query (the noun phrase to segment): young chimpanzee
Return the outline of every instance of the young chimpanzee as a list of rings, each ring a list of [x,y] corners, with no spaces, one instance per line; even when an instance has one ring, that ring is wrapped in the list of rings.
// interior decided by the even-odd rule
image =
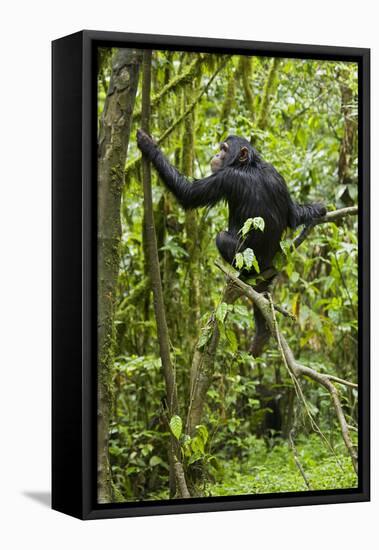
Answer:
[[[228,231],[221,231],[216,238],[216,244],[221,255],[229,264],[233,265],[236,253],[241,252],[246,248],[250,248],[254,251],[261,272],[271,267],[274,256],[279,251],[282,234],[287,227],[293,228],[311,222],[313,218],[325,216],[326,210],[322,204],[299,205],[292,200],[283,178],[272,165],[264,161],[246,139],[231,135],[220,145],[220,150],[211,161],[212,174],[204,179],[196,180],[191,183],[173,167],[155,143],[153,139],[142,130],[138,130],[137,135],[138,146],[144,155],[152,162],[166,186],[170,190],[185,209],[191,209],[203,206],[211,206],[222,200],[228,202],[229,212]],[[256,357],[260,355],[269,336],[268,328],[259,310],[254,308],[256,332],[250,351]],[[242,243],[240,231],[247,218],[263,217],[265,224],[264,231],[252,230]],[[270,280],[264,280],[255,287],[258,292],[264,292],[269,288]],[[253,268],[250,272],[242,272],[243,276],[252,276],[255,272]]]

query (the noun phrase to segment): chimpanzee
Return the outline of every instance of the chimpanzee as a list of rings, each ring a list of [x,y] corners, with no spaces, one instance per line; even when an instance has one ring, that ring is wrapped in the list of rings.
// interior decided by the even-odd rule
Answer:
[[[211,175],[202,179],[196,180],[191,183],[173,167],[150,136],[142,130],[137,130],[137,144],[144,155],[152,162],[166,186],[186,210],[204,206],[212,206],[223,200],[228,203],[229,211],[228,231],[221,231],[216,238],[216,244],[221,255],[229,264],[233,265],[236,253],[241,252],[246,248],[251,248],[254,252],[261,272],[270,268],[275,255],[280,249],[280,243],[284,230],[288,227],[293,228],[310,222],[315,218],[325,216],[326,208],[320,203],[300,205],[293,201],[283,178],[272,165],[264,161],[255,149],[246,139],[231,134],[220,146],[220,150],[211,160]],[[269,330],[259,310],[254,308],[256,331],[250,350],[255,357],[260,355],[269,336]],[[251,230],[242,243],[240,231],[247,218],[263,217],[265,224],[264,230]],[[260,282],[255,288],[259,292],[265,292],[269,287],[271,279]],[[243,271],[242,276],[252,276],[255,272],[253,268],[249,272]]]

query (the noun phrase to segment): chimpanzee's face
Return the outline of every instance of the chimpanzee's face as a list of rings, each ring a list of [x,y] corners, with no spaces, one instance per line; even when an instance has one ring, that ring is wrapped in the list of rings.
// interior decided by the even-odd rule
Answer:
[[[228,155],[229,146],[226,142],[222,142],[220,146],[220,151],[212,158],[211,163],[211,171],[214,173],[221,169],[224,165],[225,159]]]

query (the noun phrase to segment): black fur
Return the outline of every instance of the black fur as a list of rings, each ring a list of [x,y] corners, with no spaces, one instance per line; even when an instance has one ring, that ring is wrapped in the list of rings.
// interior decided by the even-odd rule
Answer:
[[[257,258],[261,271],[271,267],[274,256],[279,251],[282,234],[287,227],[293,228],[310,222],[315,218],[325,216],[326,208],[320,203],[300,205],[293,201],[283,178],[272,165],[264,161],[248,141],[237,136],[229,136],[226,140],[228,147],[221,169],[206,178],[190,182],[174,168],[149,136],[140,131],[137,135],[138,144],[144,155],[150,159],[164,182],[185,209],[189,209],[205,206],[212,206],[223,200],[227,202],[229,207],[229,217],[228,230],[217,234],[216,242],[219,252],[228,263],[232,264],[237,250],[242,251],[246,248],[252,248]],[[252,230],[242,245],[239,232],[246,219],[261,216],[265,222],[264,231]],[[247,156],[241,163],[240,154],[243,148],[247,148]],[[257,330],[263,324],[256,311]],[[267,290],[269,281],[258,290],[263,291]]]

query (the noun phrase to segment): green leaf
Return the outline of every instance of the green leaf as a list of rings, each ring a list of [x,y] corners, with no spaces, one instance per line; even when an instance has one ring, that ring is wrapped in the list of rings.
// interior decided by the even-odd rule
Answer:
[[[205,445],[208,439],[209,435],[208,431],[205,425],[198,425],[196,426],[197,434],[202,440],[204,444]]]
[[[251,269],[255,256],[253,250],[250,248],[246,248],[243,253],[243,257],[244,263],[247,269]]]
[[[241,234],[244,239],[250,231],[252,227],[257,230],[264,231],[265,223],[263,218],[261,217],[257,217],[253,218],[249,218],[245,221],[243,226],[240,231]]]
[[[295,144],[304,148],[305,148],[307,144],[307,135],[303,127],[300,127],[297,132],[295,138]]]
[[[249,232],[253,224],[253,218],[248,218],[244,223],[244,224],[241,230],[240,231],[243,237],[245,237]]]
[[[172,432],[172,433],[178,441],[182,432],[182,420],[179,415],[175,415],[171,418],[170,423],[170,428]]]
[[[226,315],[228,311],[228,304],[227,304],[223,302],[217,307],[215,314],[218,321],[223,324],[225,320]]]
[[[353,184],[350,184],[348,187],[348,191],[350,196],[353,201],[356,201],[358,197],[358,186]]]
[[[260,271],[258,263],[255,255],[252,249],[250,248],[246,248],[243,253],[243,256],[244,264],[249,271],[254,265],[255,270],[259,273]]]
[[[244,258],[242,254],[243,253],[237,253],[235,257],[235,262],[237,269],[241,269],[243,267],[244,263]]]
[[[294,271],[294,273],[293,271],[290,277],[290,281],[293,283],[299,282],[298,281],[300,277],[299,273]]]
[[[256,217],[253,219],[253,223],[254,229],[257,229],[263,232],[265,227],[265,222],[263,218],[261,217]]]
[[[257,273],[260,273],[260,270],[258,262],[256,259],[256,257],[253,262],[253,266]]]
[[[165,245],[160,248],[160,250],[165,250],[171,253],[172,256],[177,259],[180,259],[184,257],[188,257],[189,256],[188,252],[175,241],[175,237],[168,237],[166,242]]]
[[[280,246],[283,252],[287,257],[292,247],[292,242],[290,239],[286,239],[281,241],[280,242]]]
[[[149,465],[150,467],[154,467],[160,464],[161,464],[162,461],[160,457],[155,455],[150,458]]]
[[[192,438],[191,444],[191,448],[194,454],[198,456],[204,454],[204,442],[202,438],[198,436],[196,436]]]
[[[235,331],[229,330],[226,333],[227,338],[230,344],[231,349],[234,354],[238,349],[238,344],[236,336],[234,332]]]
[[[335,198],[336,200],[340,199],[347,189],[347,187],[345,184],[341,184],[339,185],[338,185],[335,191]]]
[[[209,341],[210,340],[213,333],[211,327],[208,325],[202,329],[198,342],[197,347],[200,350],[205,347],[205,346]]]

